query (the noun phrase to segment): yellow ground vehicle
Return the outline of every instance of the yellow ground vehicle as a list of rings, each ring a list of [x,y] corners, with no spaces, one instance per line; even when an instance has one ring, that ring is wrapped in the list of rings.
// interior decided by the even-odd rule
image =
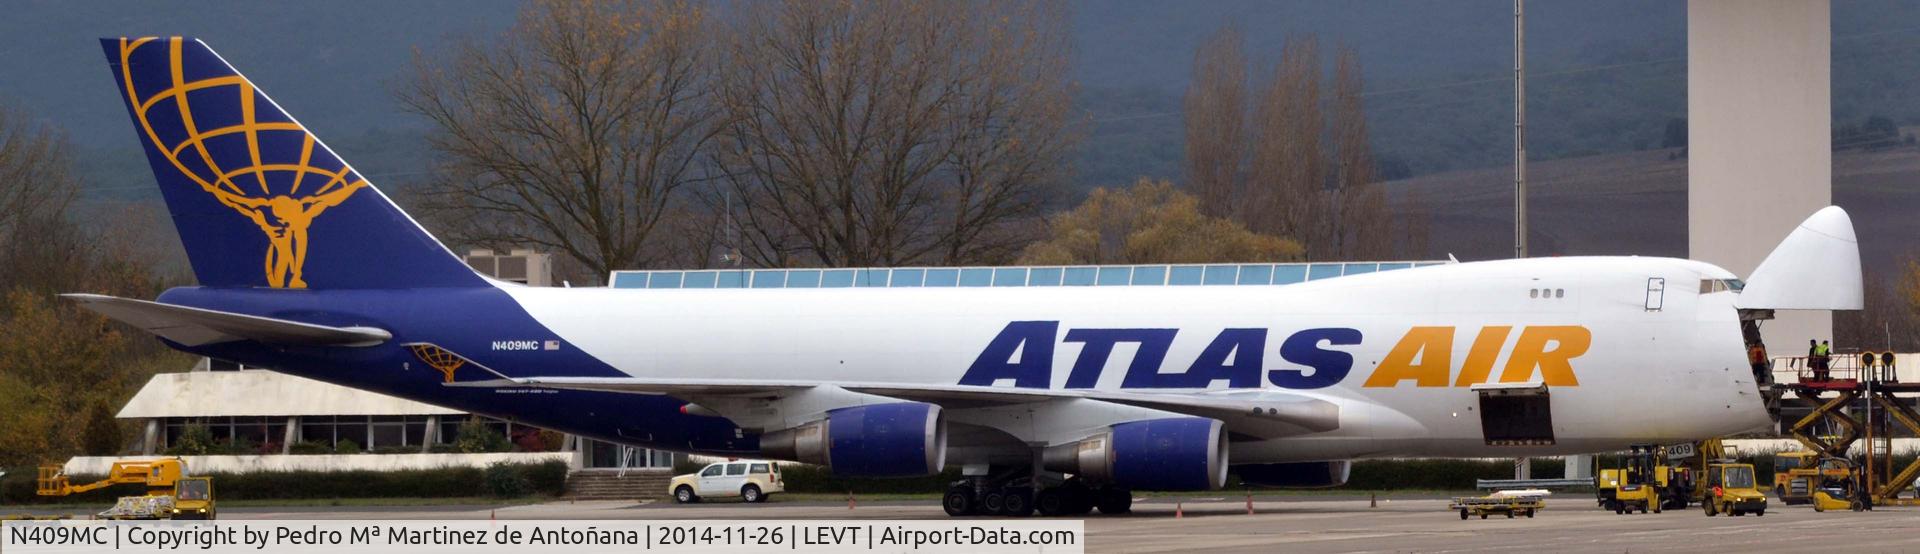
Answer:
[[[41,496],[64,496],[86,492],[120,484],[144,484],[147,488],[147,495],[121,497],[113,508],[98,515],[107,519],[214,519],[217,514],[210,477],[187,477],[183,463],[178,457],[151,460],[114,462],[106,478],[95,482],[75,485],[58,465],[46,465],[39,468],[36,493]]]
[[[1716,463],[1707,465],[1705,479],[1706,496],[1702,503],[1707,517],[1722,514],[1738,516],[1750,513],[1756,516],[1763,516],[1768,502],[1757,484],[1755,469],[1751,464],[1733,463]]]
[[[738,460],[711,464],[699,472],[674,477],[668,484],[668,491],[678,503],[696,502],[706,497],[738,496],[748,503],[765,502],[769,495],[785,491],[776,463],[762,460]]]
[[[1845,459],[1825,457],[1816,452],[1805,451],[1782,452],[1775,456],[1775,493],[1785,505],[1810,504],[1815,491],[1830,481],[1850,481],[1855,477],[1853,464]]]
[[[1817,483],[1811,489],[1809,500],[1816,512],[1849,510],[1860,511],[1871,509],[1869,504],[1859,494],[1857,469],[1849,460],[1838,458],[1827,458],[1820,461],[1819,473],[1811,478]]]
[[[1449,509],[1458,511],[1461,519],[1468,519],[1470,515],[1476,515],[1485,520],[1490,514],[1503,513],[1508,518],[1513,518],[1518,514],[1532,519],[1537,511],[1544,508],[1544,497],[1540,494],[1510,494],[1503,491],[1480,497],[1455,497],[1450,501]]]
[[[1662,511],[1662,492],[1667,486],[1667,478],[1671,473],[1671,469],[1659,463],[1659,449],[1652,445],[1632,445],[1628,455],[1623,458],[1624,467],[1600,470],[1596,476],[1596,493],[1601,507],[1622,514],[1637,510],[1641,513]]]

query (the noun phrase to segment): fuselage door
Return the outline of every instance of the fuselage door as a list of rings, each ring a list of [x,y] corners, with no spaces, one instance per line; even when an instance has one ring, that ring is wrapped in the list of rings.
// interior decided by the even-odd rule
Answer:
[[[1645,301],[1645,310],[1649,312],[1656,312],[1662,310],[1664,299],[1665,279],[1660,277],[1653,277],[1648,279]]]
[[[1540,382],[1522,383],[1489,383],[1473,385],[1471,389],[1478,395],[1484,440],[1488,446],[1530,446],[1553,445],[1556,441],[1551,408],[1551,398],[1547,385]]]

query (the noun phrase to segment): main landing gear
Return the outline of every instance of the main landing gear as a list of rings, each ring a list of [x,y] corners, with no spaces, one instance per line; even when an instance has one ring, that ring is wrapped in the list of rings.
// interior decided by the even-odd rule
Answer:
[[[1097,509],[1103,514],[1122,514],[1130,512],[1133,493],[1127,488],[1110,485],[1091,485],[1077,478],[1068,479],[1060,484],[1036,489],[1035,479],[1023,475],[1011,478],[996,478],[992,476],[969,476],[953,483],[943,497],[943,507],[948,515],[957,517],[982,515],[1008,517],[1027,517],[1037,512],[1043,516],[1084,516]],[[1018,473],[1025,474],[1024,467]]]

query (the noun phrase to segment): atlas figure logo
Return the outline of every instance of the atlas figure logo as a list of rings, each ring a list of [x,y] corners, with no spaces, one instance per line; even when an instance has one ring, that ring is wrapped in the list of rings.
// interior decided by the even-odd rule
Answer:
[[[1292,389],[1318,389],[1341,383],[1353,369],[1354,355],[1334,347],[1360,345],[1364,336],[1358,329],[1333,327],[1299,330],[1286,337],[1277,352],[1293,368],[1268,369],[1266,362],[1268,328],[1231,328],[1220,331],[1182,373],[1161,372],[1178,328],[1070,329],[1062,342],[1083,344],[1063,386],[1069,389],[1094,389],[1116,345],[1124,342],[1137,345],[1120,387],[1131,389],[1202,389],[1224,380],[1229,388],[1261,388],[1263,381],[1277,387]],[[1417,387],[1465,387],[1490,381],[1494,364],[1514,327],[1510,326],[1487,326],[1478,331],[1455,379],[1453,360],[1454,327],[1412,327],[1385,356],[1362,386],[1371,388],[1396,387],[1409,380]],[[959,381],[960,385],[993,386],[1006,379],[1019,388],[1049,388],[1053,380],[1054,351],[1059,335],[1059,321],[1018,321],[1008,324],[980,354]],[[1529,326],[1522,329],[1499,375],[1499,382],[1529,382],[1537,372],[1544,384],[1552,386],[1578,386],[1571,361],[1587,352],[1592,334],[1583,326]]]
[[[175,169],[225,206],[254,223],[268,240],[262,263],[267,285],[274,288],[306,288],[304,270],[312,224],[324,211],[345,201],[367,183],[321,147],[316,157],[316,138],[277,109],[246,80],[227,68],[187,67],[182,60],[183,39],[146,38],[120,41],[120,77],[135,119],[149,142]],[[171,82],[135,82],[134,64],[160,62],[168,63]],[[153,51],[165,48],[164,59]]]

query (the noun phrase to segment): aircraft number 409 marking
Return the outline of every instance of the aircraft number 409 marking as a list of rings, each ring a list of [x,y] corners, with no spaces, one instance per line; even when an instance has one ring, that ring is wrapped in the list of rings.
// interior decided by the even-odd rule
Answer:
[[[1305,368],[1266,369],[1268,328],[1230,328],[1222,330],[1181,373],[1164,373],[1161,368],[1178,328],[1071,328],[1060,341],[1059,321],[1017,321],[1009,323],[985,348],[958,382],[963,385],[992,386],[1003,380],[1012,380],[1015,387],[1046,389],[1052,385],[1055,341],[1082,345],[1065,381],[1064,389],[1087,389],[1095,387],[1117,343],[1138,344],[1120,387],[1134,389],[1173,388],[1208,388],[1218,381],[1226,381],[1229,388],[1260,388],[1263,381],[1287,389],[1318,389],[1342,382],[1351,371],[1354,359],[1351,353],[1327,347],[1360,345],[1363,337],[1358,329],[1333,327],[1298,330],[1283,340],[1278,352],[1282,360]],[[1489,381],[1494,363],[1514,327],[1490,325],[1479,330],[1455,379],[1453,349],[1455,328],[1450,326],[1413,327],[1397,342],[1363,384],[1367,387],[1394,387],[1408,380],[1420,387],[1468,386]],[[1499,382],[1528,382],[1538,370],[1543,383],[1552,386],[1578,386],[1571,362],[1590,348],[1591,332],[1583,326],[1524,326],[1499,376]]]

